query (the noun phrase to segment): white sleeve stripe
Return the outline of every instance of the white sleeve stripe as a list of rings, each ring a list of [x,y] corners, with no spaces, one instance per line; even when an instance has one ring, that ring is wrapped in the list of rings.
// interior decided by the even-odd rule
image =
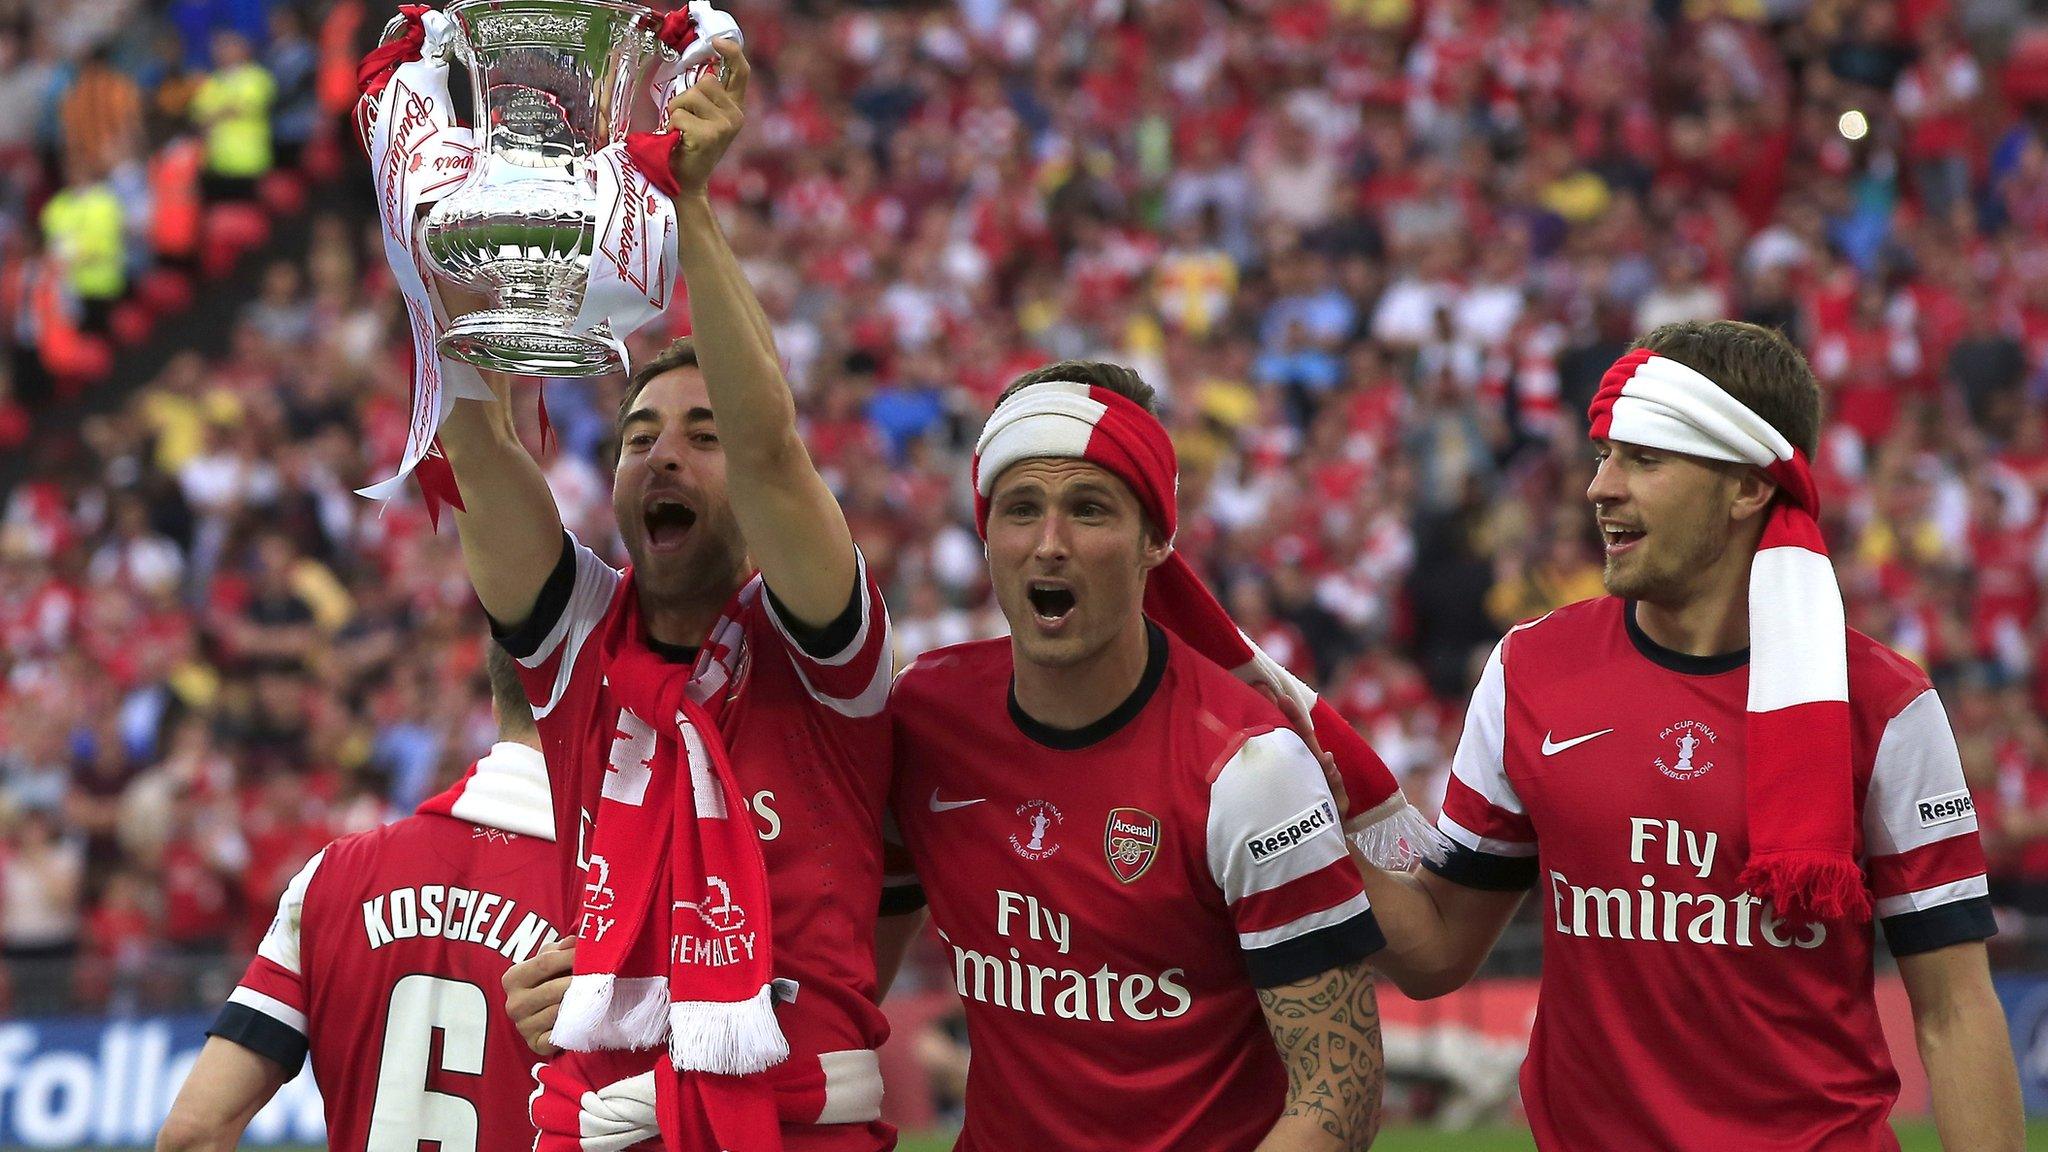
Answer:
[[[533,655],[523,662],[529,667],[535,667],[567,639],[547,701],[533,709],[536,720],[545,718],[559,704],[573,676],[581,649],[602,618],[623,576],[581,545],[570,535],[570,546],[576,550],[575,588],[561,619]]]
[[[1370,904],[1366,893],[1360,892],[1341,903],[1324,910],[1306,915],[1288,923],[1274,928],[1239,934],[1240,949],[1250,951],[1282,944],[1320,929],[1349,920],[1370,910]]]
[[[287,1026],[303,1037],[308,1033],[308,1023],[304,1014],[279,1000],[248,987],[239,985],[229,994],[228,1001],[248,1008]]]
[[[1473,851],[1504,857],[1535,857],[1538,853],[1538,845],[1534,842],[1506,841],[1485,837],[1465,828],[1448,814],[1440,812],[1437,821],[1439,830],[1461,845]]]
[[[572,558],[572,587],[569,601],[547,635],[532,652],[517,659],[524,667],[535,668],[547,660],[583,616],[576,610],[583,605],[589,585],[594,581],[602,583],[601,576],[607,573],[616,580],[618,573],[597,559],[594,553],[582,545],[573,532],[565,531]]]
[[[259,945],[258,954],[295,975],[302,975],[300,953],[300,939],[304,902],[311,878],[324,857],[324,848],[310,859],[292,878],[280,898],[277,910]]]
[[[799,679],[808,694],[816,701],[849,718],[862,719],[879,715],[888,702],[892,680],[892,666],[889,654],[885,648],[878,656],[875,672],[869,683],[860,694],[851,699],[841,699],[819,691],[806,673],[802,661],[792,661]]]
[[[776,630],[793,649],[801,653],[803,659],[821,666],[840,667],[850,663],[866,646],[871,624],[870,602],[876,598],[871,595],[864,555],[856,547],[856,591],[860,607],[860,624],[853,639],[839,652],[830,657],[819,657],[804,651],[788,630],[780,614],[771,607],[767,614]],[[887,630],[887,616],[884,610],[883,627]]]
[[[1338,816],[1318,765],[1301,738],[1289,729],[1279,728],[1247,738],[1229,758],[1210,787],[1207,855],[1212,875],[1229,904],[1275,888],[1325,867],[1346,855]]]
[[[1878,743],[1865,800],[1866,854],[1873,857],[1899,855],[1961,834],[1977,832],[1975,814],[1955,812],[1956,804],[1942,804],[1968,795],[1954,733],[1936,692],[1929,688],[1918,695],[1887,722]],[[1927,812],[1921,812],[1922,802],[1930,802]]]
[[[575,594],[572,590],[571,607],[564,610],[555,622],[551,630],[530,654],[515,658],[522,666],[531,669],[543,664],[559,647],[571,626]],[[580,564],[576,581],[580,583]]]
[[[1454,753],[1453,770],[1459,780],[1496,808],[1520,816],[1525,810],[1508,779],[1504,765],[1506,696],[1504,659],[1505,637],[1490,654],[1470,703],[1464,728]]]
[[[1875,902],[1875,917],[1882,919],[1911,912],[1918,912],[1969,899],[1988,895],[1988,880],[1983,874],[1957,881],[1895,896],[1881,898]]]
[[[1241,891],[1229,893],[1227,897],[1234,902],[1250,896],[1274,890],[1301,878],[1312,874],[1347,856],[1347,850],[1341,834],[1334,837],[1316,835],[1303,842],[1299,847],[1248,869]]]

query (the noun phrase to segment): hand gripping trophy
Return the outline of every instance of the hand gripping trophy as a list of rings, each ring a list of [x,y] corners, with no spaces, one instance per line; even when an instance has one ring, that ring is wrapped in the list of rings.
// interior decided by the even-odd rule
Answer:
[[[676,281],[672,184],[657,134],[632,131],[637,109],[658,110],[718,63],[710,41],[740,35],[735,21],[703,0],[666,16],[625,0],[454,0],[442,10],[405,4],[361,67],[357,123],[370,158],[387,257],[404,296],[414,341],[413,419],[398,473],[362,494],[387,499],[432,452],[432,437],[457,398],[490,399],[476,368],[518,375],[587,377],[625,368],[623,337],[664,311]],[[485,297],[494,305],[449,322],[438,295],[441,280]],[[452,63],[467,70],[471,124],[456,123],[448,89]]]

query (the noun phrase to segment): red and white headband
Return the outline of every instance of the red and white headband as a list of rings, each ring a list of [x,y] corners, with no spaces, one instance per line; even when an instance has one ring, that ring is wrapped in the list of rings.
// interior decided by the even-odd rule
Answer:
[[[1818,501],[1807,461],[1781,432],[1712,380],[1689,366],[1642,348],[1626,353],[1606,374],[1590,408],[1591,436],[1728,462],[1744,463],[1765,469],[1793,503],[1818,516]]]
[[[974,464],[977,530],[986,537],[989,502],[997,479],[1009,467],[1028,458],[1086,459],[1116,476],[1127,485],[1170,543],[1177,530],[1177,460],[1170,437],[1158,419],[1136,402],[1112,390],[1069,381],[1046,381],[1024,387],[1000,404],[988,420],[977,442]]]

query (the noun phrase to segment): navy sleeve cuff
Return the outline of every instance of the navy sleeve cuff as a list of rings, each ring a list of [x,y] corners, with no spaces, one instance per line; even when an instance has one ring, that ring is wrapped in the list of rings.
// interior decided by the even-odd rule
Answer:
[[[907,884],[882,888],[878,915],[891,916],[913,913],[927,906],[927,898],[921,884]]]
[[[1279,944],[1243,952],[1254,988],[1268,988],[1299,981],[1367,957],[1385,946],[1385,937],[1369,909],[1350,919],[1320,928]]]
[[[524,622],[508,629],[494,618],[488,619],[492,635],[503,649],[516,659],[526,659],[538,650],[567,610],[574,591],[576,572],[575,549],[570,536],[565,529],[559,559],[539,592],[532,610]]]
[[[1990,899],[1985,895],[1885,918],[1881,922],[1889,949],[1896,958],[1937,950],[1955,944],[1984,940],[1997,934]]]
[[[229,1040],[278,1064],[289,1073],[295,1073],[304,1062],[308,1047],[306,1038],[293,1028],[244,1004],[230,1002],[223,1007],[206,1034]]]
[[[816,660],[825,661],[842,655],[859,634],[866,591],[864,578],[857,578],[848,603],[839,616],[822,628],[815,628],[795,619],[764,579],[767,603],[785,630],[805,654]]]
[[[1440,863],[1424,860],[1424,866],[1434,873],[1462,886],[1485,891],[1518,892],[1533,888],[1538,874],[1538,860],[1536,856],[1512,857],[1480,852],[1454,842],[1449,844],[1444,860]]]

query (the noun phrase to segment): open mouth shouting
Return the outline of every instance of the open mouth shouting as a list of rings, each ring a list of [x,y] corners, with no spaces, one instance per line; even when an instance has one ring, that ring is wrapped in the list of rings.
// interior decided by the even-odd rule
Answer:
[[[1618,556],[1633,549],[1646,534],[1644,530],[1631,526],[1603,520],[1600,525],[1605,554],[1610,557]]]
[[[656,552],[672,552],[682,547],[697,520],[697,511],[679,496],[671,493],[649,494],[643,504],[643,521],[649,549]]]
[[[1046,579],[1034,579],[1027,584],[1027,595],[1036,623],[1045,631],[1057,630],[1070,616],[1077,603],[1075,594],[1069,585],[1063,581]]]

